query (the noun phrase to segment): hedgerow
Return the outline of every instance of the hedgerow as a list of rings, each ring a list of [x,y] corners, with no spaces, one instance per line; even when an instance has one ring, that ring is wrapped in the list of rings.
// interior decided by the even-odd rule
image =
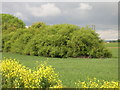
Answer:
[[[30,40],[26,46],[25,50],[25,54],[30,55],[42,56],[51,57],[81,57],[98,58],[111,57],[111,54],[108,49],[105,48],[102,40],[100,39],[98,34],[93,30],[90,30],[92,29],[87,27],[83,28],[79,28],[78,26],[67,24],[58,24],[60,25],[55,25],[47,27],[47,29],[43,30],[37,34]]]
[[[108,49],[104,46],[104,44],[103,40],[101,40],[98,34],[93,30],[87,26],[85,27],[80,27],[75,25],[69,24],[61,24],[51,25],[47,25],[43,22],[38,22],[36,23],[35,23],[28,28],[24,28],[20,27],[19,29],[17,26],[16,30],[13,31],[8,33],[4,33],[3,36],[2,40],[3,44],[2,47],[3,51],[10,52],[18,53],[28,55],[44,56],[49,57],[57,57],[61,58],[74,57],[78,57],[97,58],[108,58],[112,56],[112,55]],[[7,30],[9,28],[8,26]],[[3,28],[5,29],[4,26]],[[22,26],[24,26],[23,24]]]
[[[86,26],[81,28],[75,25],[67,24],[60,24],[56,25],[46,26],[44,29],[38,28],[37,29],[33,27],[33,28],[31,27],[27,29],[20,29],[15,32],[8,34],[8,37],[6,34],[3,38],[3,51],[8,51],[22,54],[31,55],[41,56],[52,57],[80,57],[99,58],[110,57],[112,56],[108,49],[105,48],[103,42],[99,37],[99,36],[95,31],[90,28]],[[10,36],[12,37],[9,37]]]

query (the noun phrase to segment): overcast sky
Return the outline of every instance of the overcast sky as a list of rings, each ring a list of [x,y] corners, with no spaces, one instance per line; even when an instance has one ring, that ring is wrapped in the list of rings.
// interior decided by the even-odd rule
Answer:
[[[95,25],[96,27],[96,32],[99,33],[101,38],[107,40],[114,39],[118,39],[118,3],[116,2],[93,2],[87,3],[73,2],[55,2],[57,3],[51,2],[28,2],[30,3],[22,2],[3,2],[2,5],[2,13],[6,13],[14,15],[23,20],[27,26],[30,26],[32,23],[37,22],[47,22],[45,23],[49,25],[53,24],[57,24],[66,23],[78,25],[82,27],[82,26],[91,25]]]

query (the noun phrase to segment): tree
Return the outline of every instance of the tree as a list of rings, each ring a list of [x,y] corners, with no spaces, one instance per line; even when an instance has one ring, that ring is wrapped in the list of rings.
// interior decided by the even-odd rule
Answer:
[[[1,27],[4,33],[4,31],[6,32],[9,31],[7,32],[15,31],[17,29],[21,28],[25,28],[25,23],[21,20],[14,16],[9,14],[0,14],[1,17],[2,15],[2,24],[0,24],[0,28]]]
[[[118,39],[118,42],[120,42],[120,39]]]
[[[35,22],[37,23],[33,23],[29,28],[40,29],[38,28],[43,28],[47,25],[43,22]]]

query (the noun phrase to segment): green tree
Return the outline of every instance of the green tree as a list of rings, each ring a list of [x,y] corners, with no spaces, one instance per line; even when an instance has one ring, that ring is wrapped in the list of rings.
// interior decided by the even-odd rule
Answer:
[[[44,22],[35,22],[37,23],[33,23],[29,28],[39,29],[43,28],[42,29],[47,26],[46,25]]]
[[[98,58],[111,57],[112,55],[109,51],[104,45],[104,41],[99,38],[99,34],[98,34],[93,30],[87,26],[85,27],[80,27],[75,25],[69,24],[62,24],[50,25],[43,27],[45,25],[43,24],[42,24],[43,26],[39,26],[38,22],[37,24],[34,24],[30,27],[26,29],[19,29],[15,31],[17,32],[12,32],[8,34],[5,34],[3,38],[3,51],[12,52],[29,55],[41,56],[50,57],[57,57],[61,58],[66,57],[64,58],[71,57],[81,57],[94,58]]]
[[[25,23],[21,20],[14,16],[9,14],[0,14],[1,17],[2,15],[2,24],[0,24],[0,28],[1,26],[4,33],[4,31],[6,32],[9,31],[7,32],[15,31],[17,29],[21,28],[25,28]]]

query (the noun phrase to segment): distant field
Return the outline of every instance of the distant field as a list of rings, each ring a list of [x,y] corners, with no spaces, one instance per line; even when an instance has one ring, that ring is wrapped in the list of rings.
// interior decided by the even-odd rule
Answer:
[[[108,47],[118,47],[118,43],[117,42],[113,43],[114,42],[110,43],[105,43],[105,46]],[[119,42],[119,44],[120,44],[120,43]]]
[[[102,59],[104,58],[99,59],[95,59],[79,58],[51,58],[36,56],[29,56],[16,54],[8,53],[3,52],[3,57],[12,58],[14,58],[20,61],[22,64],[31,68],[34,69],[34,68],[38,63],[36,62],[43,63],[43,61],[46,61],[49,65],[53,65],[51,66],[55,67],[56,72],[59,72],[60,78],[63,82],[63,85],[66,87],[75,87],[75,85],[73,84],[79,80],[83,81],[88,79],[86,78],[88,77],[92,78],[95,77],[100,80],[110,80],[108,81],[114,80],[114,81],[118,80],[118,49],[116,48],[109,48],[113,55],[113,57],[112,58],[108,58]],[[116,46],[117,44],[113,43],[115,44],[111,44],[105,46]]]

